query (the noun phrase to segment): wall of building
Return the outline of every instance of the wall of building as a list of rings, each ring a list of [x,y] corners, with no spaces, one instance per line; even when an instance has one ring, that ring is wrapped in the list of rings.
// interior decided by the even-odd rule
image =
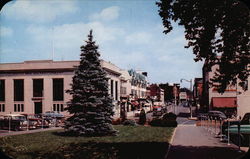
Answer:
[[[38,74],[28,75],[14,74],[7,76],[0,76],[0,80],[5,80],[5,102],[0,102],[0,103],[5,104],[5,112],[0,112],[0,115],[5,114],[10,114],[8,113],[14,114],[23,113],[34,114],[35,109],[34,102],[42,102],[42,111],[44,112],[49,111],[53,111],[53,104],[63,104],[65,109],[66,105],[66,101],[67,103],[71,98],[69,94],[64,93],[64,100],[62,101],[53,101],[53,87],[52,83],[54,78],[60,78],[64,79],[64,92],[68,89],[70,88],[70,84],[72,80],[73,73],[59,73],[57,74]],[[14,79],[23,79],[24,81],[24,101],[14,101]],[[44,90],[43,97],[39,99],[33,99],[33,79],[43,79]],[[22,112],[14,112],[14,104],[24,104],[24,111]],[[66,111],[63,111],[62,114],[67,115],[68,115]]]
[[[237,106],[238,104],[237,111],[237,116],[240,117],[240,116],[243,117],[245,113],[250,113],[250,77],[248,77],[247,88],[247,90],[243,90],[242,87],[238,86],[237,89]]]
[[[212,110],[212,104],[211,106],[212,98],[215,97],[231,97],[236,98],[236,88],[235,86],[231,86],[227,88],[223,94],[217,92],[217,91],[215,87],[209,87],[208,93],[209,97],[208,96],[209,104],[209,109]],[[208,71],[208,78],[209,82],[213,82],[211,80],[211,77],[212,79],[214,75],[216,70],[218,67],[216,64],[215,67],[214,65],[209,73]]]
[[[5,101],[0,101],[0,106],[5,105],[5,111],[0,110],[0,115],[12,113],[13,114],[18,114],[23,113],[33,114],[35,110],[34,109],[34,102],[42,101],[42,112],[51,111],[53,110],[53,104],[63,104],[66,108],[66,103],[71,100],[71,96],[65,92],[67,90],[71,88],[70,84],[72,83],[73,71],[75,66],[79,65],[79,61],[55,61],[48,60],[44,61],[31,61],[20,63],[4,64],[0,64],[0,80],[5,80]],[[114,65],[110,63],[105,61],[101,61],[102,68],[107,71],[109,80],[109,92],[111,95],[111,80],[113,80],[113,93],[115,108],[115,113],[119,115],[119,107],[118,102],[120,99],[120,78],[121,73],[119,71],[120,69]],[[64,101],[53,101],[53,78],[62,78],[64,81]],[[24,79],[24,101],[16,102],[14,100],[14,79]],[[33,79],[43,79],[43,98],[33,98]],[[14,112],[14,104],[24,104],[24,112]],[[67,111],[63,111],[62,114],[69,115]],[[115,84],[117,81],[117,94]]]

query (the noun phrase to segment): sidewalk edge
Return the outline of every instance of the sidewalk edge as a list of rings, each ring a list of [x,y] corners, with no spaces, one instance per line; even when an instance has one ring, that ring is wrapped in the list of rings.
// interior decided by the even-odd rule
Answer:
[[[171,146],[173,142],[174,137],[178,126],[174,129],[174,131],[172,135],[171,139],[169,143],[167,152],[165,156],[164,155],[164,159],[167,159],[169,152],[171,148]]]

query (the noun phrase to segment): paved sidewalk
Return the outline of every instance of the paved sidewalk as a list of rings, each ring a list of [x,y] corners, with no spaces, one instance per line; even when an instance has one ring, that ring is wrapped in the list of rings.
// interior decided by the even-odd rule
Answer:
[[[229,146],[225,143],[220,142],[220,139],[215,137],[202,127],[201,127],[194,125],[185,125],[181,124],[176,128],[171,145],[169,152],[165,157],[165,159],[220,159],[236,159],[243,155],[245,153],[243,152],[238,152],[237,146],[236,146],[232,144]]]
[[[39,132],[47,131],[51,130],[55,130],[62,129],[61,127],[53,127],[51,128],[37,129],[33,130],[23,131],[10,131],[12,132],[5,131],[7,132],[2,132],[0,133],[0,137],[9,136],[18,135],[25,134],[29,134]]]

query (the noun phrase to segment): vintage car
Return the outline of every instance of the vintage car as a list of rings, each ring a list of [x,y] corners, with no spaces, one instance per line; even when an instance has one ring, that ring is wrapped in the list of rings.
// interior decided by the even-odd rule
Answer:
[[[153,116],[160,116],[164,114],[165,112],[166,111],[162,108],[164,107],[158,106],[153,106]]]
[[[49,123],[49,121],[44,119],[43,117],[42,119],[42,116],[35,114],[21,114],[25,116],[28,122],[28,125],[29,129],[45,128],[50,126]]]
[[[4,115],[3,118],[0,118],[0,129],[15,130],[13,131],[23,130],[27,130],[27,124],[28,124],[27,120],[25,116],[20,114],[6,114],[8,115]]]
[[[54,126],[58,127],[59,126],[63,126],[64,124],[65,117],[64,115],[59,113],[60,112],[52,111],[48,111],[43,114],[42,115],[44,120],[47,121],[48,121],[49,125],[50,126]]]
[[[58,119],[64,118],[64,115],[59,113],[55,111],[48,111],[43,114],[45,117],[57,118]]]

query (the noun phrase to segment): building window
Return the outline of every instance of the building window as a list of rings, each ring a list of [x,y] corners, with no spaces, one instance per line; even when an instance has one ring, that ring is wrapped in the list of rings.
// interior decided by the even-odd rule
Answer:
[[[123,95],[126,95],[126,87],[121,87],[120,93]]]
[[[113,91],[113,85],[114,81],[112,79],[111,81],[111,96],[113,97],[114,96]]]
[[[24,104],[14,104],[14,112],[24,112]]]
[[[64,99],[64,86],[63,79],[53,79],[53,101],[63,101]]]
[[[5,104],[0,104],[0,112],[5,112]]]
[[[115,100],[118,100],[118,81],[115,81]]]
[[[0,101],[5,101],[5,80],[0,80]]]
[[[14,101],[24,101],[24,80],[22,79],[17,79],[19,80],[14,80]]]
[[[33,79],[33,97],[43,97],[43,88],[44,90],[43,86],[44,88],[43,83],[43,79]]]
[[[63,112],[64,110],[64,105],[62,104],[53,104],[53,111]]]

